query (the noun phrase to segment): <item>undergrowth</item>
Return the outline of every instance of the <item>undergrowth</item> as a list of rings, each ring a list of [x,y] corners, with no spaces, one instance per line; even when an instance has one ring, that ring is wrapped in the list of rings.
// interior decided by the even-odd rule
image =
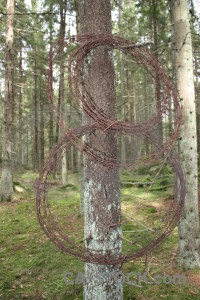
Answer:
[[[16,186],[22,187],[14,195],[11,203],[0,203],[0,299],[4,300],[23,299],[37,300],[46,299],[50,300],[83,299],[83,287],[81,283],[67,285],[64,281],[64,274],[71,271],[75,277],[78,272],[84,272],[84,263],[62,252],[50,241],[40,228],[35,211],[35,200],[33,182],[38,175],[28,170],[27,172],[17,177]],[[123,271],[125,275],[131,272],[137,273],[146,271],[149,284],[143,283],[139,286],[134,286],[124,283],[124,300],[143,299],[200,299],[200,274],[199,270],[185,272],[177,266],[177,249],[178,233],[176,228],[173,233],[154,251],[146,257],[123,264]],[[143,221],[146,226],[154,226],[165,211],[173,193],[172,186],[161,189],[155,189],[148,193],[144,193],[148,186],[128,186],[122,185],[121,189],[122,199],[122,206],[125,211],[132,209],[132,205],[139,203],[139,198],[145,198],[137,212],[137,220]],[[77,231],[73,238],[78,239],[83,232],[77,229],[83,225],[79,214],[80,200],[80,178],[75,175],[68,175],[68,184],[64,189],[59,183],[54,185],[49,196],[54,214],[64,218],[63,222],[71,222]],[[153,282],[153,277],[158,274],[162,276],[167,275],[181,274],[186,276],[186,284],[168,284],[162,283],[158,285]],[[131,173],[121,174],[121,181],[134,182],[152,180],[151,175],[144,175]],[[166,186],[172,183],[172,177],[168,169],[168,174],[163,174],[163,178],[158,180],[165,179]],[[130,230],[131,224],[127,220],[122,230]],[[160,185],[159,180],[156,185]]]

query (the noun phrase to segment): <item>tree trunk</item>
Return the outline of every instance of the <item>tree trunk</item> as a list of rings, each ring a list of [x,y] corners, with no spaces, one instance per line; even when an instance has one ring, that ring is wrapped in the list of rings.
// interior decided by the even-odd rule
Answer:
[[[65,94],[64,87],[64,74],[65,70],[64,61],[64,57],[65,56],[61,55],[60,68],[60,72],[59,91],[59,111],[61,107],[61,112],[63,115],[63,117],[65,117],[64,104],[64,98]],[[66,16],[67,2],[67,0],[60,0],[60,37],[63,38],[65,37]],[[66,153],[66,152],[64,148],[63,150],[62,157],[62,165],[61,163],[62,169],[62,185],[65,186],[67,185],[67,181],[66,177],[67,173]]]
[[[117,168],[111,169],[101,165],[91,160],[84,156],[83,192],[84,196],[84,217],[85,223],[84,227],[85,241],[86,248],[97,250],[100,254],[105,255],[110,252],[116,257],[121,253],[121,248],[122,244],[119,235],[121,235],[120,216],[120,182]],[[114,76],[113,59],[107,47],[100,46],[89,54],[90,58],[87,63],[87,72],[84,72],[84,81],[88,88],[88,90],[99,107],[107,114],[113,117],[115,114],[115,95]],[[111,34],[111,13],[110,0],[87,0],[83,1],[79,1],[80,14],[80,26],[81,34]],[[105,283],[96,284],[96,273],[116,272],[121,270],[121,266],[113,266],[85,263],[85,276],[87,281],[84,287],[84,299],[92,300],[103,299],[123,299],[123,289],[122,284],[113,283],[112,285]],[[85,137],[85,141],[89,143],[90,145],[103,151],[109,156],[116,157],[117,153],[117,145],[115,137],[111,134],[97,130],[95,134]],[[92,121],[84,114],[85,123],[89,124]],[[116,224],[116,226],[109,229],[109,224]]]
[[[123,54],[121,50],[120,52],[120,81],[121,99],[121,104],[120,102],[121,108],[121,117],[124,121],[125,116],[125,112],[124,105],[125,99],[124,94],[125,96],[124,89],[125,91],[124,84],[124,71]],[[126,162],[126,151],[125,138],[122,137],[121,142],[121,162],[125,164]],[[119,34],[122,38],[123,37],[122,30],[122,11],[120,7],[122,7],[122,0],[120,0],[119,3],[119,16],[118,20]]]
[[[19,161],[20,169],[21,171],[24,163],[24,157],[23,140],[23,129],[22,112],[22,93],[23,77],[22,60],[22,51],[23,45],[21,40],[20,53],[19,67],[20,85],[21,85],[19,89]]]
[[[63,150],[62,157],[62,186],[66,186],[67,184],[67,163],[66,156],[66,152],[67,151]]]
[[[200,151],[200,100],[198,96],[198,64],[197,57],[195,57],[195,94],[197,115],[196,114],[197,128],[197,153],[199,153]]]
[[[49,110],[50,108],[49,115],[49,147],[50,151],[53,145],[53,138],[54,140],[53,133],[53,112],[51,108],[51,104],[49,104]],[[52,46],[53,40],[53,31],[52,18],[49,18],[50,35],[50,47]],[[49,8],[51,12],[53,8],[52,1],[50,1],[50,6]],[[52,77],[53,79],[53,76]]]
[[[154,39],[154,54],[158,60],[158,41],[157,24],[157,18],[156,14],[157,4],[157,0],[152,0],[153,10],[153,29],[154,35],[153,33]],[[157,111],[159,110],[161,105],[160,98],[160,89],[159,76],[156,76],[156,103]],[[161,146],[163,142],[163,135],[162,120],[161,122],[158,126],[157,133],[159,138],[159,142]]]
[[[40,163],[42,166],[44,159],[44,112],[43,95],[43,89],[42,82],[42,78],[41,76],[40,85]],[[41,74],[43,73],[41,70]]]
[[[200,266],[200,262],[199,251],[200,247],[199,230],[198,192],[198,180],[197,157],[197,142],[196,119],[195,100],[193,68],[193,60],[191,34],[189,18],[189,0],[173,0],[173,6],[175,33],[175,60],[177,87],[181,100],[183,108],[183,117],[180,138],[180,154],[183,168],[185,172],[186,185],[187,191],[185,201],[183,214],[179,224],[179,264],[188,270]]]
[[[26,152],[27,152],[26,155],[26,163],[28,167],[29,165],[29,135],[31,135],[31,133],[28,125],[27,128],[27,132],[26,141],[27,139]]]
[[[80,34],[80,22],[79,7],[79,0],[75,0],[74,3],[75,3],[76,15],[76,30],[77,34]]]
[[[16,172],[16,169],[18,169],[14,166],[17,166],[16,155],[12,155],[14,154],[17,152],[16,141],[16,111],[15,94],[15,61],[14,52],[13,54],[12,63],[13,61],[12,68],[13,66],[12,75],[12,96],[11,113],[11,150],[12,148],[11,156],[11,160],[12,171],[13,177]]]
[[[38,94],[37,90],[38,86],[38,73],[37,75],[38,69],[37,64],[37,60],[35,57],[34,68],[34,170],[37,171],[38,171],[39,165],[39,157],[38,140]],[[37,52],[37,46],[35,49],[35,55]]]
[[[71,149],[71,172],[74,173],[74,147],[72,144]]]
[[[13,61],[12,57],[13,47],[14,33],[13,29],[14,17],[14,0],[7,0],[7,21],[6,44],[6,71],[5,90],[4,113],[4,127],[3,148],[2,171],[2,182],[0,200],[4,200],[9,201],[11,200],[11,196],[13,192],[12,164],[11,163],[11,120],[12,116],[11,115],[12,106],[13,90],[12,84]]]
[[[144,90],[145,94],[144,97],[145,113],[145,121],[149,120],[148,119],[148,105],[147,101],[148,103],[147,88],[147,77],[145,73],[144,75]],[[149,153],[149,146],[148,139],[149,138],[145,137],[145,153],[147,157]]]

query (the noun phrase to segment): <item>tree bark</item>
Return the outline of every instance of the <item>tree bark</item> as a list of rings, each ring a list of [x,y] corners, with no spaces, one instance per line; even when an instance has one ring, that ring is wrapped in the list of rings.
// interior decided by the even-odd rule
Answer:
[[[120,81],[121,99],[121,104],[120,102],[121,108],[121,117],[124,121],[125,117],[125,112],[124,105],[125,99],[124,94],[125,96],[124,89],[125,91],[124,82],[124,71],[123,54],[121,50],[120,52]],[[126,149],[125,138],[122,137],[121,142],[121,162],[125,164],[126,162]],[[122,30],[122,9],[121,11],[122,4],[122,0],[120,0],[119,3],[119,13],[118,20],[119,34],[122,38],[123,37]]]
[[[103,255],[111,253],[116,257],[120,255],[122,243],[119,237],[122,233],[120,223],[120,182],[117,168],[111,169],[101,165],[91,160],[84,156],[83,184],[84,204],[84,219],[85,223],[84,227],[85,243],[86,248],[99,251]],[[106,113],[114,117],[115,115],[115,93],[114,76],[113,59],[107,47],[101,46],[91,52],[86,66],[87,71],[84,72],[84,82],[97,105]],[[84,0],[86,1],[79,1],[80,14],[80,26],[81,34],[111,34],[111,13],[110,0]],[[123,299],[123,285],[114,283],[110,286],[107,282],[100,284],[96,283],[96,273],[116,272],[121,270],[121,266],[113,266],[85,263],[85,276],[87,281],[84,287],[84,299],[90,300],[105,299]],[[116,157],[118,150],[115,138],[112,134],[97,130],[95,133],[83,138],[91,145],[103,151],[109,156]],[[84,122],[88,124],[92,121],[84,114]],[[109,224],[115,224],[115,226],[109,229]]]
[[[6,69],[5,90],[4,113],[4,127],[3,148],[2,171],[2,182],[0,200],[4,200],[9,201],[11,200],[11,196],[13,192],[12,164],[11,156],[12,152],[11,147],[11,123],[12,113],[13,87],[12,77],[13,67],[13,59],[12,54],[13,50],[14,30],[13,32],[14,16],[14,0],[7,0],[7,21],[6,44]]]
[[[62,111],[63,116],[65,117],[64,102],[65,91],[64,88],[64,71],[65,73],[64,58],[62,54],[61,58],[60,67],[60,75],[59,94],[60,100],[59,100]],[[67,4],[67,0],[60,0],[60,17],[61,21],[60,26],[60,37],[64,38],[65,37],[66,17]],[[65,186],[67,185],[67,177],[66,179],[67,174],[67,170],[66,153],[65,149],[63,149],[62,158],[62,185]]]
[[[50,108],[49,115],[49,147],[50,151],[53,145],[53,138],[54,140],[53,131],[53,112],[51,108],[51,104],[49,104],[49,110]],[[52,18],[49,18],[50,35],[50,47],[52,46],[53,40],[53,29]],[[50,6],[49,8],[51,12],[53,8],[53,6],[52,1],[50,1]]]
[[[199,251],[200,247],[199,228],[198,192],[198,180],[197,157],[197,138],[196,121],[195,98],[194,85],[193,62],[192,45],[189,14],[189,0],[173,0],[173,8],[175,32],[175,61],[177,88],[181,99],[183,110],[183,117],[180,138],[180,154],[183,168],[185,172],[186,185],[187,191],[185,201],[183,214],[179,224],[179,265],[183,266],[186,269],[200,267],[200,262]]]
[[[43,91],[42,81],[42,77],[41,77],[40,84],[40,165],[42,165],[44,160],[44,114]],[[42,75],[43,72],[41,70],[41,75]]]
[[[16,157],[15,153],[17,152],[16,141],[16,112],[15,93],[15,61],[14,52],[13,54],[12,63],[13,61],[12,68],[13,66],[12,75],[12,95],[11,114],[11,150],[12,148],[11,155],[11,161],[12,171],[13,177],[16,172],[16,166],[17,164]]]
[[[149,120],[148,119],[148,105],[147,101],[148,103],[147,88],[147,77],[145,73],[144,75],[144,94],[145,92],[144,97],[145,113],[145,121]],[[145,153],[147,157],[149,153],[149,146],[148,139],[149,138],[145,137]]]
[[[39,167],[39,156],[38,139],[38,94],[37,90],[38,86],[38,76],[37,72],[38,72],[37,60],[35,57],[34,68],[34,170],[37,171]],[[35,55],[37,52],[37,45],[35,48]]]
[[[157,0],[152,0],[153,10],[153,29],[154,35],[153,33],[154,41],[154,54],[158,60],[158,41],[157,24],[157,18],[156,14],[157,4],[158,6]],[[158,112],[161,106],[160,97],[160,89],[159,76],[156,76],[156,104],[157,110]],[[162,120],[158,126],[157,133],[159,137],[159,142],[161,146],[163,142],[163,135]]]
[[[31,135],[31,130],[30,132],[29,126],[27,126],[27,130],[26,141],[27,142],[26,149],[26,165],[29,166],[29,135]]]
[[[197,57],[195,57],[195,93],[196,105],[197,115],[196,113],[197,129],[197,153],[200,153],[200,100],[198,96],[198,84],[199,86],[198,79],[198,64]]]
[[[23,45],[21,40],[20,52],[19,69],[20,85],[21,85],[19,89],[19,124],[19,161],[20,169],[21,171],[24,163],[24,155],[23,138],[23,128],[22,111],[22,93],[23,77],[22,60],[22,51]]]

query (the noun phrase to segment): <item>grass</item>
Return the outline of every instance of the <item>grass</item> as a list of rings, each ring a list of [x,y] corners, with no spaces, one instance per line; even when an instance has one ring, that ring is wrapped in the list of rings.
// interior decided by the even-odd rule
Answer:
[[[64,273],[69,272],[77,273],[84,270],[84,263],[63,253],[50,241],[40,228],[35,212],[34,191],[32,185],[37,176],[34,172],[29,171],[17,177],[17,183],[23,190],[14,194],[12,202],[8,203],[0,203],[0,299],[4,300],[23,299],[37,300],[46,299],[50,300],[79,299],[83,299],[83,288],[82,284],[72,285],[67,285],[64,281]],[[153,277],[158,274],[162,275],[167,274],[172,276],[175,274],[184,274],[186,277],[186,285],[146,284],[143,282],[141,287],[135,287],[124,283],[124,300],[143,299],[200,299],[200,271],[198,270],[185,272],[176,266],[177,256],[177,244],[178,234],[176,230],[153,252],[149,254],[146,264],[147,276],[148,281],[152,281]],[[154,190],[146,195],[143,187],[121,187],[122,199],[122,207],[125,212],[131,212],[137,221],[142,221],[147,226],[153,226],[165,212],[167,203],[169,203],[172,192],[170,187],[164,190]],[[79,214],[80,191],[78,177],[74,175],[69,175],[69,183],[66,188],[62,188],[59,184],[55,184],[49,193],[49,200],[55,215],[71,223],[75,229],[75,238],[79,239],[82,232],[81,228],[83,224]],[[144,271],[145,265],[145,256],[143,258],[123,264],[123,270],[124,274],[131,272],[139,273]],[[133,223],[124,216],[124,220],[123,231],[130,231],[133,227]],[[134,175],[130,173],[130,179],[127,173],[122,176],[122,180],[133,179]],[[138,223],[134,223],[134,229],[141,229]],[[147,198],[143,202],[137,197],[145,197]],[[137,206],[136,214],[133,206],[133,202]],[[131,233],[127,233],[126,236],[131,238]],[[124,243],[124,248],[128,247],[128,243]]]

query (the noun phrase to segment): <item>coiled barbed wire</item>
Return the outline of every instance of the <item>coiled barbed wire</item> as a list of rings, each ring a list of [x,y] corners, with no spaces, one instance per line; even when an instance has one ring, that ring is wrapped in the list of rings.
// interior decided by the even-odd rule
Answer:
[[[76,36],[70,37],[66,40],[59,39],[50,50],[49,59],[49,68],[47,74],[47,91],[52,108],[56,115],[57,121],[64,133],[64,136],[58,144],[53,148],[42,169],[41,169],[39,178],[36,183],[37,190],[36,195],[36,209],[39,222],[46,235],[63,251],[73,256],[86,262],[115,265],[142,256],[157,246],[164,238],[170,234],[179,221],[183,207],[186,190],[184,174],[177,155],[173,149],[178,136],[181,122],[181,110],[180,101],[178,95],[159,62],[147,47],[139,45],[123,38],[114,36],[103,35],[87,36]],[[141,163],[146,164],[157,162],[159,158],[164,158],[163,165],[166,161],[171,165],[174,170],[175,175],[174,200],[172,201],[163,224],[154,229],[148,237],[143,234],[135,234],[134,238],[134,242],[129,241],[129,247],[126,253],[114,257],[110,254],[104,255],[103,251],[90,250],[78,243],[63,231],[53,215],[48,202],[48,191],[51,186],[51,174],[55,170],[61,159],[64,152],[68,151],[73,144],[80,151],[94,161],[110,168],[137,168]],[[85,59],[90,53],[94,49],[101,46],[109,47],[110,51],[117,49],[136,60],[138,64],[142,66],[150,78],[156,92],[159,86],[159,92],[155,93],[160,106],[155,115],[145,122],[129,122],[115,119],[106,114],[96,105],[84,84],[82,73]],[[58,114],[56,106],[54,102],[53,79],[53,68],[57,55],[66,49],[70,48],[72,45],[77,47],[71,52],[68,67],[68,80],[70,93],[80,109],[94,122],[90,125],[82,125],[74,129],[66,129],[66,125],[61,115]],[[146,158],[141,157],[125,164],[121,162],[119,158],[116,159],[97,149],[93,148],[86,142],[82,143],[79,142],[82,137],[92,133],[97,129],[109,132],[118,136],[145,136],[154,146],[153,150]],[[159,138],[154,131],[157,126],[162,122],[163,117],[169,113],[170,107],[170,103],[173,103],[174,112],[174,126],[172,134],[166,142],[161,145]]]

